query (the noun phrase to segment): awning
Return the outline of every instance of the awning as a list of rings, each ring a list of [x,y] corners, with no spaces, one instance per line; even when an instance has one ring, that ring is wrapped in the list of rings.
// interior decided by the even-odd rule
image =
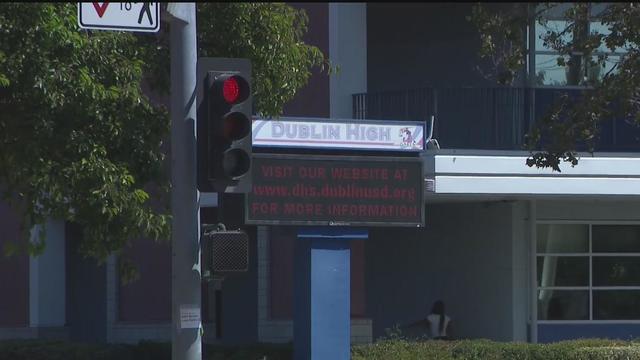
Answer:
[[[573,167],[568,162],[560,165],[561,173],[548,168],[542,169],[526,166],[527,152],[520,151],[442,150],[424,152],[423,156],[425,165],[426,197],[453,195],[474,196],[527,198],[541,196],[565,196],[569,195],[582,197],[627,195],[631,196],[640,195],[640,154],[626,153],[608,153],[580,154],[578,166]]]

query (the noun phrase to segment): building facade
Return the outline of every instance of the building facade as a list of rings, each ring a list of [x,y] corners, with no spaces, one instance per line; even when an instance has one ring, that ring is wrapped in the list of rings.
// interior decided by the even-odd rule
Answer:
[[[532,26],[529,31],[532,47],[528,64],[515,87],[496,87],[477,72],[479,42],[477,32],[465,17],[471,14],[471,4],[311,3],[292,5],[306,10],[310,19],[306,41],[319,47],[341,70],[334,75],[314,73],[307,87],[285,108],[285,116],[427,121],[435,116],[434,136],[441,146],[424,152],[426,226],[422,228],[371,227],[368,239],[351,242],[351,342],[370,342],[386,334],[387,329],[425,318],[434,300],[443,299],[454,323],[455,337],[537,342],[586,337],[636,338],[640,333],[640,221],[639,131],[621,120],[605,125],[596,154],[585,154],[576,168],[563,167],[561,173],[526,167],[522,137],[555,97],[565,91],[579,91],[580,83],[573,84],[566,71],[548,64],[553,54],[535,39],[543,29]],[[171,244],[141,239],[125,252],[139,266],[140,280],[131,284],[120,283],[115,255],[101,267],[76,255],[74,245],[80,233],[74,226],[52,218],[47,225],[47,250],[38,258],[19,256],[0,260],[0,293],[12,295],[0,298],[0,338],[63,338],[80,341],[135,342],[144,339],[171,340]],[[291,341],[293,336],[293,259],[296,228],[288,226],[247,226],[250,237],[250,271],[202,285],[205,341],[232,344]],[[0,204],[1,243],[19,237],[19,223],[11,210]],[[217,199],[209,194],[202,195],[201,223],[215,223]]]

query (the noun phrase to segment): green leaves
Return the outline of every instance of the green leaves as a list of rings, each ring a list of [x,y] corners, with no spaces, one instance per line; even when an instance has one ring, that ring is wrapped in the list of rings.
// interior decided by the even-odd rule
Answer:
[[[25,230],[43,222],[49,216],[73,221],[83,226],[84,232],[81,248],[84,254],[101,260],[126,245],[131,240],[142,237],[167,238],[170,230],[165,209],[149,205],[150,196],[144,189],[152,179],[162,185],[162,178],[158,176],[164,157],[160,146],[168,134],[168,117],[165,109],[153,107],[140,88],[144,65],[152,52],[138,52],[138,39],[130,33],[102,32],[88,33],[77,28],[76,3],[52,3],[28,4],[2,3],[0,7],[0,151],[0,180],[6,194],[20,194]],[[28,231],[24,231],[26,249],[34,255],[44,248],[44,236],[28,242]]]
[[[0,196],[10,197],[16,194],[15,205],[23,214],[24,243],[7,245],[7,252],[14,252],[21,248],[35,254],[43,249],[44,241],[29,242],[29,229],[51,217],[72,221],[84,228],[80,252],[102,261],[112,252],[119,252],[131,241],[144,237],[160,240],[169,238],[170,222],[169,210],[161,204],[169,201],[163,141],[168,139],[169,121],[166,109],[146,98],[152,88],[154,95],[167,94],[169,87],[169,64],[168,23],[158,35],[105,31],[89,31],[77,29],[76,3],[0,3],[0,185]],[[308,80],[312,68],[319,66],[332,70],[320,50],[303,42],[307,21],[305,13],[284,4],[266,3],[198,3],[198,26],[199,56],[244,57],[252,59],[256,110],[267,116],[278,116],[283,107]],[[122,258],[121,267],[126,278],[135,278],[131,264]]]
[[[527,162],[528,166],[550,167],[559,172],[559,161],[568,162],[575,166],[578,162],[576,149],[578,144],[584,144],[589,151],[593,151],[598,140],[600,123],[617,118],[625,118],[640,124],[640,90],[640,7],[632,3],[611,3],[595,17],[593,3],[560,4],[554,3],[521,4],[503,7],[498,11],[489,10],[489,5],[476,5],[469,20],[476,24],[480,37],[479,57],[490,60],[491,68],[487,77],[496,79],[500,84],[512,84],[518,73],[524,73],[525,57],[532,53],[527,47],[526,38],[518,35],[518,29],[525,30],[534,24],[547,28],[540,36],[545,50],[557,53],[557,65],[564,68],[566,75],[566,85],[583,86],[582,94],[577,98],[562,97],[544,114],[540,114],[533,130],[526,136],[526,144],[532,155]],[[527,79],[531,85],[544,80],[545,72],[540,72]],[[545,27],[552,21],[560,27]],[[566,11],[559,11],[563,6],[567,6]],[[556,15],[548,16],[552,11]]]
[[[478,28],[480,36],[480,44],[479,55],[481,59],[488,61],[491,65],[491,72],[484,75],[502,85],[512,85],[516,79],[517,73],[525,63],[527,52],[525,46],[526,22],[528,14],[527,4],[512,4],[503,12],[490,10],[481,5],[477,5],[472,8],[472,15],[466,18]]]
[[[282,112],[284,104],[291,100],[297,91],[306,84],[314,67],[320,67],[322,71],[330,66],[319,49],[305,44],[301,38],[306,32],[308,19],[304,11],[295,9],[283,3],[207,3],[198,3],[198,43],[200,56],[223,57],[244,57],[252,60],[253,69],[255,106],[258,112],[265,116],[279,116]]]

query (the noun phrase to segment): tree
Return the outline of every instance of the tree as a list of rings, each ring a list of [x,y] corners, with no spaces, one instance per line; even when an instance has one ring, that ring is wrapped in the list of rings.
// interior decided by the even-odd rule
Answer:
[[[640,6],[636,3],[517,3],[497,9],[489,9],[483,5],[474,6],[470,19],[480,32],[481,45],[479,55],[490,63],[490,73],[499,84],[510,85],[523,73],[530,50],[527,46],[527,28],[532,29],[536,24],[545,30],[539,37],[543,47],[557,54],[556,64],[565,69],[565,79],[560,85],[576,85],[585,87],[578,97],[562,96],[536,124],[535,128],[527,135],[526,142],[531,154],[527,161],[528,166],[550,167],[559,172],[559,163],[564,160],[574,165],[578,164],[577,146],[583,144],[591,153],[598,138],[601,123],[616,118],[623,118],[640,125]],[[531,74],[534,84],[544,82],[546,73]],[[554,21],[549,20],[551,14],[557,15]]]
[[[322,53],[317,47],[304,44],[301,37],[306,33],[308,19],[305,12],[281,3],[226,3],[208,2],[198,4],[198,15],[197,19],[199,56],[223,57],[242,57],[251,59],[254,76],[254,94],[258,111],[265,116],[277,116],[281,114],[283,105],[293,98],[297,90],[306,84],[311,74],[310,69],[318,66],[322,70],[332,71],[333,69],[325,59]]]
[[[157,200],[153,207],[150,200],[167,199],[168,178],[165,174],[163,140],[168,137],[169,122],[167,111],[162,105],[150,103],[140,84],[146,79],[155,92],[166,93],[169,88],[169,62],[168,25],[164,24],[160,35],[78,30],[75,3],[2,3],[0,7],[0,186],[0,193],[20,210],[24,230],[51,217],[72,221],[83,227],[81,253],[102,260],[136,238],[168,239],[170,222],[167,205]],[[327,64],[322,53],[315,47],[304,44],[301,39],[306,31],[306,14],[283,4],[259,3],[199,3],[198,8],[198,24],[199,56],[249,57],[253,62],[256,103],[257,110],[267,116],[279,116],[283,106],[309,79],[311,68]],[[44,226],[39,241],[31,243],[25,230],[24,249],[35,255],[44,248]]]

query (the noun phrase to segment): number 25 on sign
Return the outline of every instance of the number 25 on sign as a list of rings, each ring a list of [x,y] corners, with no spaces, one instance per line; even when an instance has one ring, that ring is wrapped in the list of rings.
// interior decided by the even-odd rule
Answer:
[[[144,32],[155,32],[159,31],[160,25],[160,11],[158,2],[122,2],[118,3],[102,2],[80,2],[78,5],[78,24],[81,29],[106,30]]]

